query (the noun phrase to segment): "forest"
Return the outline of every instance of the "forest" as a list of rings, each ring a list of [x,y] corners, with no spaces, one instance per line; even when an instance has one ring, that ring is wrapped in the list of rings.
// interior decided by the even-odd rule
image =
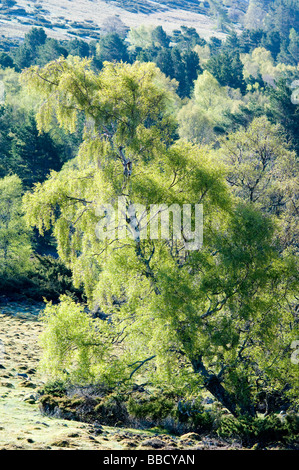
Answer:
[[[174,434],[190,431],[227,437],[240,436],[247,447],[275,442],[294,448],[298,433],[298,333],[299,167],[299,7],[294,0],[250,1],[241,33],[230,28],[223,41],[215,36],[204,40],[193,27],[183,26],[169,35],[161,26],[128,28],[118,19],[111,23],[110,30],[90,42],[78,37],[67,41],[49,38],[42,27],[32,27],[21,43],[0,39],[0,297],[7,299],[44,301],[41,369],[47,378],[40,402],[48,414],[59,406],[64,416],[112,425],[160,427]],[[112,236],[98,237],[96,228],[106,219],[100,207],[115,207],[121,197],[126,207],[158,205],[181,207],[197,204],[203,208],[203,242],[200,249],[186,249],[186,238],[175,236],[174,218],[170,220],[170,236],[154,238],[130,236],[130,228],[139,233],[141,221],[137,213],[127,212],[124,221],[126,238]],[[75,407],[67,393],[75,387],[89,390],[89,399]]]

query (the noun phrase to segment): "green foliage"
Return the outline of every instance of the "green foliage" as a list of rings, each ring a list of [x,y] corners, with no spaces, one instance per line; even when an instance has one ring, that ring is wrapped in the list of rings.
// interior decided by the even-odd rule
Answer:
[[[238,420],[230,416],[223,416],[220,421],[219,426],[216,431],[219,436],[227,438],[240,438],[244,441],[245,445],[252,445],[257,441],[260,445],[264,445],[275,442],[287,442],[291,443],[295,441],[295,437],[298,432],[298,417],[294,415],[281,416],[274,414],[263,417],[258,417],[254,419],[245,418],[239,418]]]
[[[129,414],[135,418],[139,423],[148,423],[148,426],[155,426],[164,428],[169,432],[177,433],[190,431],[197,432],[203,432],[210,431],[213,427],[215,419],[213,413],[205,410],[203,405],[201,397],[185,399],[175,392],[159,390],[148,394],[135,392],[130,394],[126,404],[127,409]]]
[[[42,231],[53,226],[60,257],[72,270],[77,285],[83,283],[90,309],[99,304],[106,320],[93,320],[84,312],[83,308],[64,296],[58,306],[47,306],[45,318],[44,355],[43,364],[51,377],[64,377],[67,371],[73,381],[86,382],[130,383],[138,379],[158,385],[188,388],[194,391],[203,386],[235,416],[247,413],[254,417],[258,394],[266,387],[274,387],[282,391],[288,383],[293,391],[296,385],[296,365],[290,363],[290,343],[296,336],[296,327],[290,306],[294,302],[297,280],[296,262],[292,254],[284,256],[275,243],[273,221],[250,202],[242,202],[230,192],[225,179],[227,170],[208,149],[177,139],[173,111],[178,100],[172,83],[151,63],[118,64],[106,63],[99,74],[91,70],[90,61],[70,57],[50,63],[43,68],[33,67],[22,75],[29,86],[44,96],[37,118],[39,129],[51,130],[55,118],[62,128],[75,133],[78,116],[86,118],[83,139],[77,158],[58,173],[53,172],[49,179],[24,198],[28,222]],[[195,201],[203,203],[205,212],[204,245],[201,250],[186,250],[183,241],[170,236],[169,240],[127,239],[100,240],[96,235],[96,227],[99,220],[96,209],[102,204],[115,205],[119,196],[125,197],[126,204],[141,203],[147,206],[154,203],[177,204],[181,205]],[[272,131],[270,142],[271,154],[278,144]]]
[[[274,83],[282,79],[286,79],[291,80],[296,77],[298,70],[297,64],[291,65],[282,63],[274,64],[274,60],[270,52],[262,47],[257,47],[249,54],[242,55],[241,59],[244,66],[243,73],[247,83],[249,78],[251,77],[257,80],[261,77],[264,83],[273,87]]]
[[[219,153],[226,163],[228,168],[227,179],[233,190],[237,196],[249,201],[260,207],[265,212],[271,213],[277,217],[277,225],[282,242],[285,247],[291,245],[295,248],[298,244],[298,215],[296,210],[298,194],[298,176],[299,168],[296,153],[291,150],[282,126],[272,124],[263,116],[254,119],[248,128],[229,135],[226,139],[222,139],[222,145]]]
[[[267,30],[278,30],[283,38],[288,38],[291,29],[294,28],[297,32],[299,29],[299,12],[298,3],[294,0],[276,0],[269,5],[268,13],[265,19],[265,22]]]
[[[60,143],[54,141],[50,134],[46,133],[39,135],[36,125],[35,119],[32,111],[27,111],[8,105],[0,106],[0,138],[2,143],[0,169],[0,176],[4,176],[10,173],[16,173],[22,180],[25,188],[31,188],[35,183],[44,181],[51,170],[60,170],[64,162],[66,150]]]
[[[218,54],[210,58],[206,65],[207,70],[215,77],[222,86],[228,86],[232,88],[239,89],[243,92],[245,91],[245,85],[243,75],[243,66],[239,54],[235,52],[223,52],[222,54]]]
[[[172,79],[175,79],[178,83],[178,87],[177,92],[180,97],[183,98],[190,95],[195,80],[196,80],[198,73],[202,71],[199,62],[198,55],[193,51],[186,51],[181,53],[178,48],[164,48],[159,50],[156,56],[152,57],[153,60],[164,74]]]
[[[42,320],[46,326],[41,338],[44,350],[44,355],[40,367],[46,369],[50,379],[67,379],[72,382],[79,383],[93,382],[94,377],[99,374],[99,366],[103,375],[110,373],[108,364],[104,365],[111,345],[104,339],[105,335],[106,325],[100,321],[91,317],[85,310],[83,306],[64,296],[62,296],[62,303],[55,305],[47,304],[42,316]]]
[[[129,416],[123,394],[116,392],[111,392],[106,394],[106,396],[99,400],[94,409],[95,417],[102,423],[106,423],[106,425],[117,426],[128,425],[129,421]]]
[[[123,39],[116,33],[109,33],[101,38],[98,44],[97,51],[97,55],[98,59],[102,62],[107,61],[127,62],[129,60],[129,56],[127,50],[127,46]]]
[[[99,419],[108,424],[128,423],[132,418],[176,430],[216,430],[221,437],[240,437],[248,443],[291,442],[299,427],[293,415],[255,417],[265,400],[267,411],[278,411],[281,406],[297,409],[298,366],[290,361],[292,341],[298,338],[298,188],[298,106],[292,102],[290,84],[298,75],[298,6],[294,0],[257,1],[250,2],[241,35],[231,31],[224,41],[212,36],[207,43],[193,28],[182,27],[169,35],[160,27],[141,27],[127,31],[115,20],[105,25],[107,34],[91,44],[82,40],[60,41],[48,37],[42,28],[29,30],[22,45],[2,40],[0,130],[0,216],[0,292],[50,299],[44,315],[43,354],[42,367],[51,381],[44,389],[43,405],[54,411],[58,405],[71,418]],[[201,251],[186,250],[182,239],[150,239],[98,240],[96,229],[100,221],[98,207],[109,204],[115,209],[118,196],[124,198],[127,205],[204,203],[204,243]],[[26,226],[20,202],[24,189],[29,189],[23,200],[27,223],[44,235],[54,230],[59,258],[34,254],[42,249]],[[67,384],[104,386],[103,394],[87,403],[81,398],[66,398]],[[203,407],[199,393],[206,388],[232,415],[220,418]],[[209,9],[218,19],[218,29],[226,30],[229,19],[219,1],[212,1]],[[130,392],[134,382],[155,385],[159,393]],[[24,70],[21,81],[34,92],[31,99],[13,67]],[[90,310],[99,309],[98,319],[91,316]]]
[[[84,300],[84,294],[82,288],[74,288],[72,276],[72,272],[58,259],[54,258],[50,255],[39,256],[36,252],[32,261],[31,259],[31,269],[27,276],[28,281],[26,290],[23,287],[23,292],[26,296],[40,300],[46,299],[49,301],[57,302],[62,294],[66,294],[75,299],[80,300]]]
[[[15,56],[14,54],[14,59],[18,67],[22,69],[31,65],[34,61],[37,54],[38,49],[45,44],[47,36],[43,28],[33,28],[25,35],[24,42],[16,51]]]
[[[67,41],[63,44],[64,46],[67,50],[70,55],[82,57],[88,57],[91,55],[92,47],[89,43],[83,40],[78,38],[74,38],[74,39]]]
[[[16,175],[8,176],[0,180],[0,277],[6,281],[10,278],[16,277],[20,274],[29,270],[29,261],[32,251],[30,240],[30,231],[26,226],[21,207],[21,201],[23,193],[22,182]]]
[[[172,42],[174,42],[180,49],[185,50],[193,50],[196,45],[200,45],[202,46],[206,44],[206,41],[202,38],[200,37],[195,28],[191,27],[183,26],[181,26],[180,30],[174,30],[172,33]]]
[[[141,396],[140,400],[136,399],[136,396],[129,398],[128,403],[128,410],[130,414],[139,419],[150,419],[156,423],[160,423],[169,416],[173,415],[175,410],[176,410],[177,404],[174,399],[174,397],[168,396],[164,393],[160,393],[156,394],[152,394],[148,397],[149,396]]]
[[[64,163],[73,156],[77,149],[80,132],[74,137],[67,136],[61,130],[57,129],[50,133],[39,133],[36,122],[34,109],[37,99],[29,99],[28,95],[23,90],[19,82],[20,75],[11,69],[0,70],[3,88],[3,100],[0,106],[0,141],[1,145],[0,156],[0,178],[13,173],[18,175],[22,182],[25,189],[32,187],[35,183],[44,181],[52,169],[53,170],[59,171]]]
[[[221,86],[217,80],[206,69],[197,79],[194,83],[194,90],[192,99],[185,104],[179,111],[177,115],[179,126],[179,134],[181,138],[185,138],[190,141],[203,144],[209,144],[217,139],[217,134],[224,133],[233,124],[229,113],[236,113],[242,102],[237,92],[235,97],[231,97],[227,88]]]
[[[50,381],[46,383],[43,387],[42,392],[44,394],[48,394],[55,397],[63,397],[65,394],[67,389],[65,383],[61,381],[55,380],[57,381]]]
[[[270,88],[268,89],[270,104],[268,111],[268,115],[271,120],[279,123],[283,126],[292,147],[299,155],[299,140],[298,136],[299,116],[299,106],[292,102],[292,90],[289,85],[289,81],[285,79],[278,80],[276,88]]]
[[[8,67],[12,68],[14,67],[14,63],[12,58],[6,53],[5,52],[1,52],[0,55],[0,66],[3,68],[8,68]]]

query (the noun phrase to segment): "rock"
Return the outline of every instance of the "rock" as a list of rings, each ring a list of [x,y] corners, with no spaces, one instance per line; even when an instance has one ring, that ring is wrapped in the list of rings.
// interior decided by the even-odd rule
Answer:
[[[181,436],[180,435],[180,440],[189,441],[195,441],[193,440],[199,441],[201,440],[201,436],[198,434],[194,432],[190,432]]]
[[[21,382],[20,383],[19,385],[23,387],[30,388],[36,389],[35,388],[37,387],[36,384],[33,383],[29,380],[25,380]]]
[[[135,449],[137,447],[138,443],[137,444],[134,440],[128,439],[124,439],[121,443],[122,447],[125,449]]]
[[[24,397],[23,401],[30,404],[35,404],[37,401],[36,397],[33,395],[28,395]]]
[[[96,435],[99,435],[103,433],[103,429],[102,426],[95,426],[93,433]]]
[[[1,375],[3,379],[8,379],[14,376],[12,375],[14,374],[8,373],[2,373]]]
[[[27,374],[23,373],[17,373],[17,377],[25,378],[28,379],[29,377]]]
[[[151,447],[155,449],[160,449],[166,446],[167,445],[165,442],[158,438],[150,438],[152,439],[148,439],[142,442],[141,445],[143,447]]]
[[[61,439],[62,440],[55,441],[51,443],[51,446],[60,447],[70,447],[71,445],[69,441]]]
[[[4,365],[2,364],[0,364],[0,369],[6,369]]]
[[[12,383],[8,382],[1,382],[0,385],[7,388],[15,388],[15,387]]]

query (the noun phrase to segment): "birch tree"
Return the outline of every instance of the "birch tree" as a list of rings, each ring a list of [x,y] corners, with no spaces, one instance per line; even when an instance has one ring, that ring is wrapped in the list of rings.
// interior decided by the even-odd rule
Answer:
[[[106,63],[98,75],[93,72],[88,61],[69,58],[49,63],[44,68],[32,67],[23,74],[24,82],[43,97],[37,118],[40,130],[46,130],[57,124],[70,132],[76,132],[76,121],[82,114],[85,120],[84,138],[76,158],[25,197],[24,202],[28,223],[42,231],[53,225],[61,259],[72,269],[75,282],[84,284],[90,310],[98,303],[102,313],[100,318],[93,319],[72,301],[64,296],[58,306],[47,306],[44,346],[45,367],[49,375],[63,378],[66,370],[69,379],[131,384],[138,381],[196,391],[207,390],[235,416],[246,413],[253,416],[258,393],[270,385],[279,389],[295,381],[295,366],[289,362],[290,344],[295,335],[294,320],[288,301],[293,298],[296,279],[295,261],[282,259],[273,242],[273,226],[268,217],[249,205],[235,200],[226,182],[224,166],[214,160],[207,150],[177,138],[177,127],[175,116],[177,97],[172,83],[151,63],[118,64]],[[95,226],[104,218],[103,207],[115,209],[120,196],[128,209],[132,205],[166,205],[203,204],[204,210],[203,247],[196,250],[187,250],[183,236],[153,239],[137,237],[98,239]],[[140,219],[128,211],[125,220],[125,228],[131,228],[133,216],[135,232],[139,230]]]

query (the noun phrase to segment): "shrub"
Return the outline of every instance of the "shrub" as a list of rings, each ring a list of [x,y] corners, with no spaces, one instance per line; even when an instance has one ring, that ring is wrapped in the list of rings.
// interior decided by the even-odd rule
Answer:
[[[49,382],[43,386],[42,393],[45,394],[51,395],[54,397],[62,397],[66,394],[67,388],[65,382],[56,380],[57,381]]]
[[[265,417],[250,418],[244,417],[240,419],[237,419],[231,416],[223,416],[220,421],[217,431],[218,436],[225,438],[241,438],[245,444],[249,445],[257,442],[260,444],[268,444],[272,442],[286,442],[291,443],[299,430],[299,420],[297,415],[287,415],[285,418],[276,414],[271,414]]]
[[[41,256],[36,254],[33,263],[33,268],[29,278],[33,287],[27,291],[27,294],[35,298],[41,299],[45,298],[54,302],[58,301],[60,296],[64,294],[68,294],[79,300],[84,299],[83,288],[75,288],[73,284],[72,273],[63,263],[60,259],[49,256]]]
[[[139,419],[149,419],[154,422],[160,422],[169,415],[173,415],[176,408],[176,404],[173,398],[162,395],[153,394],[149,396],[136,397],[131,396],[128,401],[128,411],[135,417]]]
[[[62,294],[67,294],[78,300],[84,300],[83,290],[80,288],[76,289],[73,284],[72,275],[71,271],[62,263],[62,261],[51,256],[41,256],[37,255],[30,259],[30,264],[24,272],[0,273],[0,292],[9,297],[25,299],[28,298],[38,301],[45,299],[49,301],[57,302]]]
[[[205,411],[201,402],[201,397],[194,398],[186,401],[174,392],[157,392],[150,395],[131,395],[128,401],[127,407],[130,414],[138,420],[143,420],[153,425],[163,427],[170,432],[177,433],[192,431],[197,432],[207,431],[212,429],[214,420],[212,413]]]

